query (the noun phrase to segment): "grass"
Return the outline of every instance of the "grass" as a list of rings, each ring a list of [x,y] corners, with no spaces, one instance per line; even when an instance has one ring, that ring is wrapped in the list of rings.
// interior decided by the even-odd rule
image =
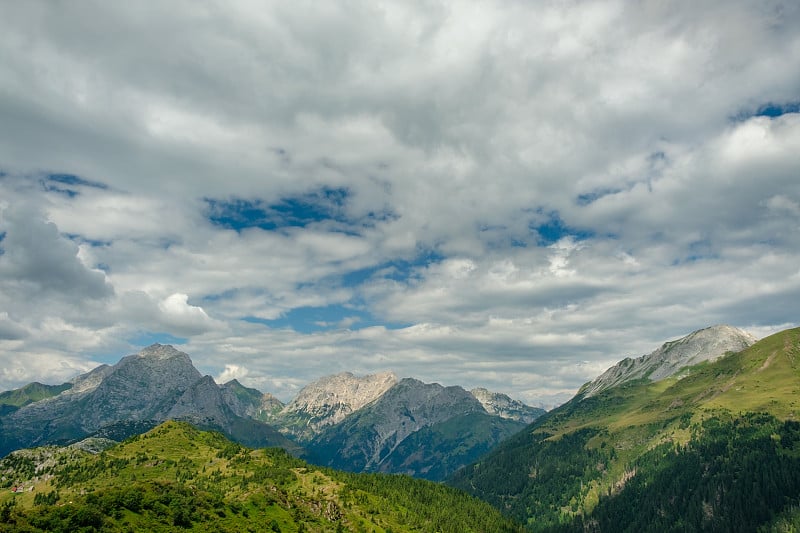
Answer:
[[[221,434],[201,431],[183,422],[167,422],[147,433],[134,437],[95,456],[76,449],[51,447],[17,452],[0,462],[0,470],[34,491],[16,495],[5,489],[0,495],[0,510],[13,501],[17,520],[26,526],[67,514],[65,530],[79,529],[78,525],[67,521],[92,514],[86,510],[99,509],[105,514],[104,530],[117,531],[133,530],[172,531],[178,522],[186,531],[338,531],[369,531],[379,533],[436,529],[444,531],[516,531],[516,527],[487,505],[464,494],[456,495],[454,501],[468,511],[455,517],[437,505],[437,492],[445,488],[439,485],[407,478],[413,496],[405,506],[397,506],[391,494],[393,478],[372,478],[371,492],[359,487],[357,476],[311,466],[278,448],[250,449],[228,441]],[[36,505],[35,498],[58,492],[56,505]],[[137,500],[141,502],[132,507],[120,502]],[[48,521],[46,530],[59,530]]]

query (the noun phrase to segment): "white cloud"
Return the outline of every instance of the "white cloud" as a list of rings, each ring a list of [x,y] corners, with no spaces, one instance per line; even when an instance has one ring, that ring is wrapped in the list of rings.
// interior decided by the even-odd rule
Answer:
[[[241,380],[247,377],[250,372],[246,367],[233,364],[226,364],[224,369],[215,380],[218,383],[223,384],[235,379],[237,380]]]
[[[158,307],[162,314],[164,323],[169,326],[170,330],[179,334],[194,335],[207,331],[213,327],[213,322],[201,307],[188,304],[188,295],[180,293],[174,293],[169,296],[158,303]]]
[[[622,356],[646,353],[663,341],[723,321],[762,333],[795,323],[800,287],[800,181],[800,113],[754,117],[768,104],[796,111],[800,73],[800,6],[793,2],[621,2],[354,2],[288,6],[280,2],[208,4],[17,4],[5,10],[0,27],[0,162],[0,355],[15,371],[0,378],[0,389],[60,366],[60,356],[76,369],[130,352],[143,332],[188,338],[185,348],[213,376],[241,375],[245,383],[286,396],[314,377],[342,370],[373,371],[389,368],[428,380],[488,386],[527,398],[564,395]],[[237,231],[209,220],[209,200],[286,208],[286,198],[301,203],[324,188],[346,191],[335,216]],[[308,320],[309,334],[244,322],[242,317],[290,322],[305,308],[339,309]],[[76,176],[48,182],[50,171]],[[44,353],[42,367],[29,362]]]
[[[56,226],[44,218],[37,208],[23,204],[15,204],[0,212],[2,228],[4,233],[3,246],[5,251],[0,257],[0,275],[4,281],[0,282],[10,291],[21,291],[25,294],[68,296],[77,300],[102,298],[110,296],[112,289],[106,282],[103,272],[89,268],[80,261],[77,244],[61,237]]]

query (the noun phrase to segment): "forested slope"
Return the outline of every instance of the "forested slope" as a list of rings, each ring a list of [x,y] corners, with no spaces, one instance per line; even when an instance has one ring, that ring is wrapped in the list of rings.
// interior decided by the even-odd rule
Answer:
[[[798,418],[800,403],[800,328],[777,333],[738,353],[732,353],[713,363],[704,363],[687,370],[688,376],[655,382],[644,380],[632,381],[588,397],[579,396],[539,420],[451,478],[450,483],[480,497],[534,531],[712,531],[755,530],[780,520],[793,521],[793,509],[800,501],[800,444]]]

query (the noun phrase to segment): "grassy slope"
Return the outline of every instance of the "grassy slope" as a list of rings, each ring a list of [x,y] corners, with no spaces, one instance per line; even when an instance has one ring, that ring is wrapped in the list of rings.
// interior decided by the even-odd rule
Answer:
[[[75,530],[85,527],[106,531],[166,531],[180,529],[200,531],[413,531],[517,531],[516,527],[487,505],[451,488],[401,476],[353,475],[313,467],[279,449],[252,450],[226,440],[221,434],[200,431],[184,423],[168,422],[143,435],[131,439],[96,456],[70,448],[45,448],[18,452],[0,462],[0,469],[10,484],[25,486],[25,493],[15,495],[6,487],[0,495],[0,531],[37,530]],[[35,464],[43,466],[37,473]]]
[[[68,383],[57,385],[45,385],[37,382],[33,382],[20,388],[9,391],[0,392],[0,405],[7,405],[17,407],[21,407],[37,401],[55,396],[66,390],[70,389],[72,385]]]
[[[766,412],[781,420],[796,420],[800,403],[800,327],[770,336],[741,352],[729,355],[714,363],[705,363],[692,368],[687,377],[679,380],[669,379],[654,383],[643,380],[631,382],[586,399],[576,398],[537,421],[474,465],[458,473],[452,480],[453,484],[488,500],[519,518],[532,518],[537,512],[560,513],[563,519],[592,512],[602,494],[617,492],[631,474],[629,467],[641,455],[662,443],[686,444],[702,421],[713,416],[731,417],[745,412]],[[573,469],[550,472],[552,483],[566,488],[556,501],[546,502],[536,488],[542,484],[537,465],[555,462],[554,454],[573,455]]]

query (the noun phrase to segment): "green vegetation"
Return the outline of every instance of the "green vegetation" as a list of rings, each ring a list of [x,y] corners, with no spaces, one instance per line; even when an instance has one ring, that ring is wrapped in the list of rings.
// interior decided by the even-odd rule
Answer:
[[[68,383],[57,385],[45,385],[37,382],[33,382],[18,389],[2,392],[0,392],[0,406],[10,406],[19,408],[37,401],[55,396],[66,390],[70,389],[72,385]]]
[[[662,444],[639,457],[633,467],[637,473],[629,479],[619,494],[603,496],[588,521],[578,520],[571,529],[583,529],[584,521],[605,531],[726,531],[754,531],[771,520],[776,512],[797,504],[800,493],[800,423],[793,421],[782,422],[767,414],[749,414],[729,420],[712,416],[693,430],[693,436],[687,445]]]
[[[15,452],[0,462],[0,469],[9,486],[22,491],[13,493],[7,486],[0,495],[0,531],[175,531],[352,531],[375,532],[427,531],[458,532],[519,531],[519,527],[503,517],[489,505],[452,488],[402,476],[348,474],[311,466],[278,448],[253,450],[230,441],[218,433],[201,431],[185,423],[167,422],[140,436],[136,436],[95,456],[77,449],[51,447]]]
[[[705,363],[686,370],[687,377],[652,383],[646,380],[630,382],[585,399],[579,396],[543,417],[472,465],[455,474],[450,483],[492,503],[506,514],[524,523],[533,531],[644,531],[745,530],[789,526],[797,519],[796,505],[800,502],[800,442],[796,437],[800,390],[800,328],[770,336],[742,352],[730,354],[714,363]]]

